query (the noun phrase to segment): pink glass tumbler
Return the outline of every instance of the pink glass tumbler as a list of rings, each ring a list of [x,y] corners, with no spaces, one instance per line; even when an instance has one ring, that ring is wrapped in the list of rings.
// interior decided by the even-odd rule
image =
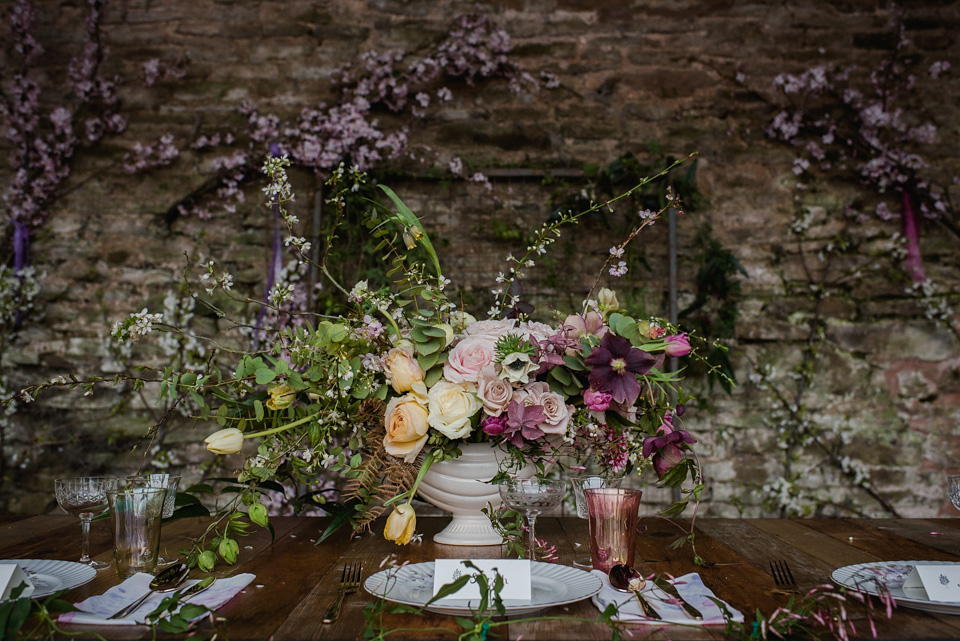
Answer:
[[[642,491],[638,490],[613,488],[599,488],[584,490],[587,503],[592,561],[594,569],[607,572],[616,564],[633,565],[636,543],[636,537]]]

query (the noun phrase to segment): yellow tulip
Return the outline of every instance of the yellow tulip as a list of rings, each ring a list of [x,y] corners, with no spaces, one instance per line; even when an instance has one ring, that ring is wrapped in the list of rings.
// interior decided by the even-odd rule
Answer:
[[[242,432],[235,428],[225,428],[213,433],[205,439],[206,446],[208,450],[216,454],[231,454],[239,452],[242,448],[244,437]]]
[[[411,505],[404,503],[394,507],[394,509],[387,519],[384,531],[384,538],[399,545],[405,545],[409,543],[414,533],[416,525],[416,517],[415,512]]]

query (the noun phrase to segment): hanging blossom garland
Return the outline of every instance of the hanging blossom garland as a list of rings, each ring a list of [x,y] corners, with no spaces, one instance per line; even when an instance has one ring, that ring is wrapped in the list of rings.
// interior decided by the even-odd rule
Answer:
[[[884,221],[900,220],[904,249],[903,258],[905,270],[913,284],[907,291],[925,299],[929,317],[951,324],[952,312],[942,298],[937,302],[936,287],[926,277],[919,245],[920,227],[923,219],[935,221],[960,239],[956,208],[950,203],[946,189],[926,176],[935,165],[922,155],[921,150],[938,142],[937,126],[920,113],[916,113],[909,99],[915,95],[916,73],[922,73],[935,81],[949,74],[951,66],[948,61],[936,60],[920,71],[913,68],[919,64],[917,55],[906,53],[911,41],[906,36],[903,12],[894,6],[890,24],[897,44],[890,58],[882,62],[864,78],[855,67],[838,68],[822,65],[796,75],[787,73],[776,76],[775,86],[792,104],[776,113],[766,132],[771,138],[789,143],[800,150],[792,169],[801,181],[795,186],[799,193],[805,191],[814,170],[849,174],[881,197],[872,207],[874,216]],[[870,216],[861,204],[850,203],[845,213],[855,221],[866,221]],[[799,216],[792,231],[803,232],[809,224],[810,216]],[[952,183],[960,185],[960,177],[953,176]],[[746,77],[738,73],[738,81],[743,82]]]
[[[292,165],[325,177],[342,163],[364,172],[404,158],[425,162],[429,160],[411,151],[408,126],[390,130],[373,113],[380,108],[395,114],[408,113],[418,120],[454,98],[454,89],[441,83],[444,79],[461,81],[471,85],[480,79],[505,78],[513,91],[560,86],[553,74],[543,74],[537,80],[508,58],[513,45],[505,28],[496,25],[482,10],[478,12],[458,18],[448,35],[421,51],[371,51],[362,55],[359,64],[347,64],[332,75],[340,93],[337,102],[304,108],[294,119],[263,111],[256,105],[246,101],[237,108],[246,120],[245,129],[204,132],[188,144],[195,153],[217,153],[212,162],[215,175],[171,207],[166,216],[171,221],[182,215],[208,219],[218,208],[232,213],[244,200],[243,183],[262,178],[259,168],[264,153],[288,157]],[[172,161],[174,140],[168,137],[132,155],[126,167],[132,172],[151,167],[151,163]],[[467,176],[459,157],[450,163],[451,173]],[[486,177],[473,173],[467,180],[486,183]]]

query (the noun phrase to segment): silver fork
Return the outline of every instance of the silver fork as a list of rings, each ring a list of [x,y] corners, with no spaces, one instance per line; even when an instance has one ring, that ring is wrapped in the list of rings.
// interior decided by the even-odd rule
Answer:
[[[362,564],[357,562],[356,566],[349,564],[343,567],[338,593],[336,599],[322,619],[323,623],[326,624],[334,622],[339,615],[341,606],[346,595],[354,593],[359,590],[362,571]]]
[[[771,573],[777,586],[791,588],[796,588],[797,584],[795,579],[786,560],[778,560],[770,562]]]

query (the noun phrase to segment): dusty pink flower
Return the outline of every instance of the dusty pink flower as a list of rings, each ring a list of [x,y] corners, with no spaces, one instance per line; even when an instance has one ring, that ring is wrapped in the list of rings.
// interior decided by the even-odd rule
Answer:
[[[589,410],[601,412],[607,410],[610,406],[612,395],[605,392],[600,392],[589,388],[583,395],[583,399],[586,406]]]
[[[665,351],[668,356],[673,357],[682,357],[688,355],[691,349],[687,333],[683,332],[665,338],[666,346]]]
[[[684,459],[684,444],[697,442],[686,430],[673,430],[671,411],[667,411],[664,416],[664,422],[658,429],[657,436],[648,437],[643,442],[642,455],[646,458],[653,456],[652,460],[654,468],[659,478]]]

